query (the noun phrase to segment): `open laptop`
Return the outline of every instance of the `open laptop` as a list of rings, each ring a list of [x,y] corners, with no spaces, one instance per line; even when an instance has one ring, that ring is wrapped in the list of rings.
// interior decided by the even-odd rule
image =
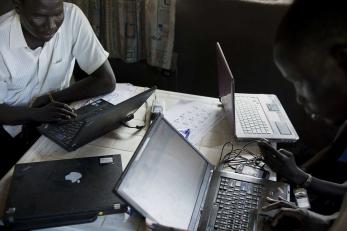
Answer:
[[[235,93],[235,81],[221,47],[217,41],[217,62],[219,91],[219,96],[224,108],[228,122],[235,136],[239,140],[244,140],[264,138],[275,141],[290,142],[297,141],[299,138],[283,107],[276,95],[270,94],[253,94]]]
[[[59,160],[18,164],[15,166],[5,210],[4,220],[6,224],[12,226],[12,230],[24,230],[82,223],[94,221],[99,215],[125,212],[127,205],[115,195],[113,191],[115,184],[122,172],[121,155],[106,156]]]
[[[142,104],[152,95],[156,88],[155,86],[116,105],[114,105],[102,99],[97,100],[76,110],[77,118],[71,121],[62,124],[56,123],[49,123],[43,124],[38,127],[39,132],[46,136],[59,145],[68,151],[72,151],[118,127],[123,122],[130,121],[133,117],[133,115]]]
[[[217,169],[162,116],[158,116],[145,135],[119,180],[115,189],[118,195],[122,198],[133,208],[145,217],[150,219],[162,225],[187,230],[257,230],[260,214],[256,211],[265,203],[264,198],[268,196],[278,199],[278,195],[289,200],[289,185]]]

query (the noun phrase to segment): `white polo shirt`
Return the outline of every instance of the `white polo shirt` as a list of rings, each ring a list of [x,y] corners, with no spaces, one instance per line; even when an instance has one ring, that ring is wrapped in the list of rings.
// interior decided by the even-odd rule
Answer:
[[[13,10],[0,17],[0,104],[6,104],[12,106],[23,106],[28,105],[31,100],[48,92],[68,88],[76,59],[80,66],[86,73],[91,74],[95,71],[105,62],[108,57],[108,53],[104,50],[93,31],[88,20],[80,9],[76,5],[69,3],[64,3],[64,20],[60,28],[51,40],[45,43],[43,47],[32,50],[29,48],[24,37],[20,22],[20,16]],[[3,126],[13,137],[21,131],[21,126]]]

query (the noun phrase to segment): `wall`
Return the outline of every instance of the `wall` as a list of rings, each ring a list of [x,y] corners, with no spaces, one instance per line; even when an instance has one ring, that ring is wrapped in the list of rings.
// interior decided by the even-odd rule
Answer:
[[[13,9],[13,5],[11,0],[1,0],[0,3],[0,15],[1,15],[9,11],[9,10]]]
[[[281,145],[301,155],[303,157],[308,154],[317,151],[331,139],[335,131],[319,122],[313,122],[296,102],[294,89],[288,82],[284,80],[274,64],[272,54],[273,42],[277,26],[287,10],[287,6],[279,5],[270,5],[247,3],[235,0],[178,0],[177,5],[175,50],[178,54],[178,91],[217,97],[216,64],[216,50],[215,45],[216,41],[220,42],[235,78],[237,92],[262,93],[272,93],[277,95],[285,108],[300,137],[300,141],[293,145]]]
[[[177,55],[177,68],[174,73],[169,73],[147,65],[143,62],[135,64],[126,64],[119,60],[110,60],[119,82],[130,82],[137,85],[150,86],[156,84],[159,88],[207,96],[217,97],[216,62],[216,56],[215,45],[216,41],[220,42],[235,78],[237,92],[264,93],[274,93],[279,97],[301,138],[297,145],[287,145],[290,149],[303,154],[313,152],[327,143],[334,133],[333,129],[311,120],[296,103],[293,89],[291,85],[283,79],[273,62],[272,55],[273,40],[277,26],[287,9],[285,6],[247,3],[236,0],[177,0],[176,27],[174,50]],[[1,0],[0,5],[1,14],[11,8],[11,0]]]

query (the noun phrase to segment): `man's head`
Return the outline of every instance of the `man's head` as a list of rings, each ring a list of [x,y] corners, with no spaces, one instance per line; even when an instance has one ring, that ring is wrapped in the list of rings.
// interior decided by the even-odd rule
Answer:
[[[305,111],[314,117],[317,116],[326,121],[338,125],[347,119],[347,1],[333,0],[297,0],[290,9],[282,21],[278,29],[274,51],[275,62],[285,78],[292,82],[295,88],[297,96],[297,101],[305,107]]]
[[[25,33],[33,38],[33,39],[44,42],[49,41],[54,35],[62,24],[64,19],[63,0],[13,0],[15,7],[16,12],[20,15],[20,19],[23,31]]]

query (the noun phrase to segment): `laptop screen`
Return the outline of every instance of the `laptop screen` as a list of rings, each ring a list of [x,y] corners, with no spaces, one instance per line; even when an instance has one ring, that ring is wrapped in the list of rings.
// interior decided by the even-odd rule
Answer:
[[[234,91],[235,93],[234,79],[226,59],[224,55],[221,47],[219,43],[217,42],[216,46],[217,52],[217,64],[218,78],[219,92],[219,96],[224,108],[227,119],[227,120],[232,131],[235,131],[235,122],[234,99]]]
[[[155,121],[156,125],[144,139],[142,145],[139,146],[136,156],[127,171],[117,191],[125,200],[143,215],[152,219],[160,224],[183,229],[187,229],[189,225],[198,196],[208,163],[177,131],[162,118]]]

